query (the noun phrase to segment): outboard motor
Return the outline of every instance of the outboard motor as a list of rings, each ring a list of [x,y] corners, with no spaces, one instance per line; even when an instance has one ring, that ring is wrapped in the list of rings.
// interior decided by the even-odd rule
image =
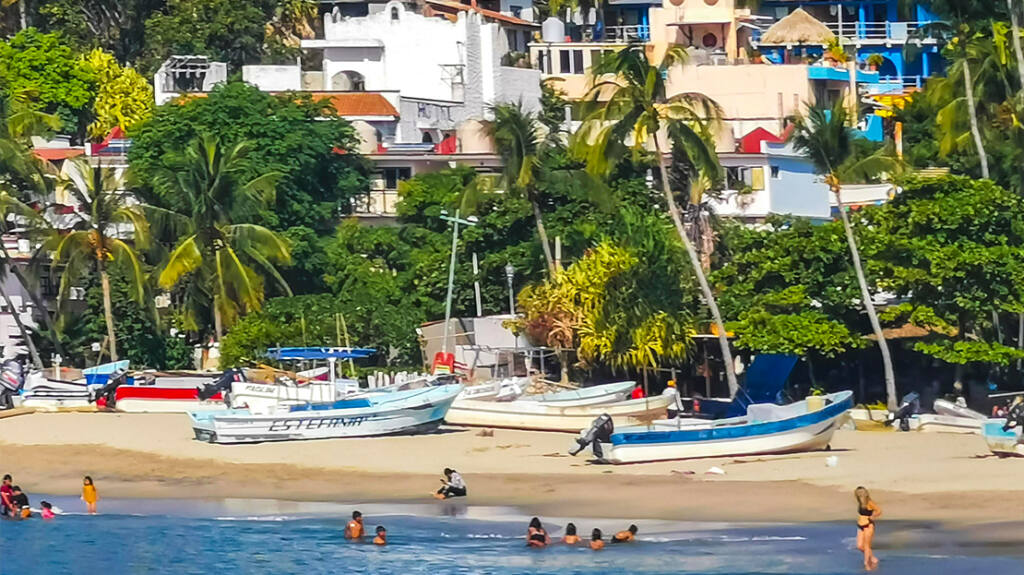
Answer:
[[[1006,417],[1006,422],[1003,427],[1004,432],[1017,427],[1024,428],[1024,398],[1017,396],[1014,400],[1010,407]]]
[[[112,409],[116,408],[116,392],[117,388],[126,383],[128,371],[125,369],[118,369],[109,374],[108,382],[91,393],[90,402],[96,403],[100,398],[104,399],[106,407]]]
[[[242,371],[236,368],[232,368],[227,370],[214,382],[197,388],[198,397],[201,401],[210,399],[219,392],[223,392],[224,402],[228,405],[230,405],[229,397],[232,383],[238,381],[247,381]]]
[[[0,367],[0,410],[10,409],[13,408],[13,395],[17,393],[24,385],[25,381],[25,377],[23,365],[15,359],[11,359],[4,362]]]
[[[901,399],[901,404],[897,411],[889,414],[889,418],[885,425],[890,426],[899,420],[899,429],[902,431],[910,431],[909,423],[910,417],[918,412],[920,408],[920,395],[916,392],[910,392]]]
[[[614,432],[614,425],[611,417],[607,414],[603,414],[596,418],[588,430],[576,439],[577,445],[569,450],[569,454],[575,456],[589,445],[595,457],[599,459],[603,457],[603,451],[600,444],[610,442],[612,433]]]

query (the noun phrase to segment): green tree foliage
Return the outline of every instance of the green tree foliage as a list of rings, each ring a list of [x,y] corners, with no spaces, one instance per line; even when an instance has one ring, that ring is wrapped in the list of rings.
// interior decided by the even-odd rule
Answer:
[[[102,140],[115,126],[125,130],[151,117],[154,107],[153,90],[148,81],[131,68],[124,68],[119,65],[112,55],[100,49],[94,49],[83,58],[85,67],[95,79],[97,88],[93,110],[95,119],[88,127],[89,137]]]
[[[145,23],[145,63],[143,68],[154,72],[168,56],[176,54],[205,55],[216,61],[228,62],[234,69],[245,64],[258,63],[263,52],[265,27],[273,17],[277,2],[273,0],[257,0],[242,2],[230,0],[168,0],[166,8],[150,17]]]
[[[152,118],[131,130],[133,145],[129,153],[130,164],[141,182],[150,182],[163,167],[165,156],[184,149],[200,135],[215,134],[224,146],[232,146],[242,141],[250,142],[250,150],[244,161],[242,174],[250,179],[268,172],[280,173],[275,202],[258,213],[254,221],[275,230],[303,226],[320,233],[331,230],[336,223],[339,214],[347,210],[349,197],[366,189],[366,166],[364,160],[352,152],[358,145],[357,135],[349,123],[340,117],[326,101],[317,102],[307,95],[270,95],[240,81],[216,86],[208,97],[174,102],[159,107]]]
[[[812,353],[831,356],[866,345],[860,334],[869,329],[858,313],[860,291],[849,258],[842,225],[834,222],[817,226],[803,219],[791,221],[777,217],[770,220],[766,229],[755,229],[737,225],[725,227],[722,242],[728,246],[729,254],[724,265],[712,275],[712,281],[721,288],[720,300],[726,316],[738,319],[728,325],[735,334],[737,347],[759,353],[790,353],[801,355]]]
[[[7,94],[26,93],[31,95],[30,104],[35,110],[59,116],[62,122],[61,132],[77,135],[87,122],[90,106],[94,97],[95,77],[72,49],[58,33],[44,34],[34,28],[28,28],[6,41],[0,41],[0,85]]]
[[[32,0],[30,4],[34,12],[31,21],[42,30],[60,33],[79,49],[85,51],[95,48],[101,48],[113,54],[119,63],[135,62],[141,53],[144,43],[145,20],[166,5],[166,0]]]
[[[1001,343],[1003,339],[997,319],[1009,320],[1024,309],[1024,199],[988,181],[975,181],[960,176],[908,181],[902,193],[889,203],[866,213],[866,229],[870,230],[869,251],[871,264],[882,286],[906,299],[909,305],[895,310],[890,314],[931,330],[932,335],[915,347],[920,351],[955,364],[984,363],[1006,365],[1024,354]]]

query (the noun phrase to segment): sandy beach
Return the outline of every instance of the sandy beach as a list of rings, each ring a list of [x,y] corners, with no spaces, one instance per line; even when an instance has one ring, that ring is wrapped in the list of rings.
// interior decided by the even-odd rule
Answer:
[[[989,455],[981,438],[971,435],[838,431],[830,452],[683,461],[612,467],[565,455],[573,436],[565,434],[500,430],[487,437],[477,429],[445,429],[430,435],[223,446],[196,442],[185,414],[38,413],[0,420],[0,467],[33,492],[71,495],[79,492],[82,474],[93,475],[103,495],[122,497],[241,497],[354,502],[427,500],[444,466],[460,470],[470,486],[466,504],[517,506],[531,512],[568,516],[653,518],[679,520],[769,521],[825,521],[849,519],[853,512],[852,490],[858,485],[867,485],[884,508],[887,520],[936,521],[954,525],[1021,521],[1024,504],[1024,460],[1002,459]],[[713,465],[725,470],[724,476],[705,473]],[[839,458],[836,467],[824,463],[831,454]]]

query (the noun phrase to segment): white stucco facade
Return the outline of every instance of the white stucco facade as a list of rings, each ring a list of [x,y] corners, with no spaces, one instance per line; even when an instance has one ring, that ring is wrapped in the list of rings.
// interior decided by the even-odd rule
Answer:
[[[759,221],[770,215],[789,215],[823,221],[831,218],[829,201],[830,191],[809,161],[795,152],[790,144],[777,144],[762,142],[761,154],[734,154],[722,157],[722,164],[737,171],[747,185],[747,190],[725,190],[719,199],[709,200],[715,213],[723,217],[731,217],[751,221]]]

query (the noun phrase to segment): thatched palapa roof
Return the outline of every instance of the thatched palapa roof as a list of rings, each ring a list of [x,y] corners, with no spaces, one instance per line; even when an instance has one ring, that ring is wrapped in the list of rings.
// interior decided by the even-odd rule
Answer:
[[[763,34],[759,43],[763,45],[783,45],[800,44],[823,45],[834,39],[835,35],[821,22],[800,7],[774,24]]]

